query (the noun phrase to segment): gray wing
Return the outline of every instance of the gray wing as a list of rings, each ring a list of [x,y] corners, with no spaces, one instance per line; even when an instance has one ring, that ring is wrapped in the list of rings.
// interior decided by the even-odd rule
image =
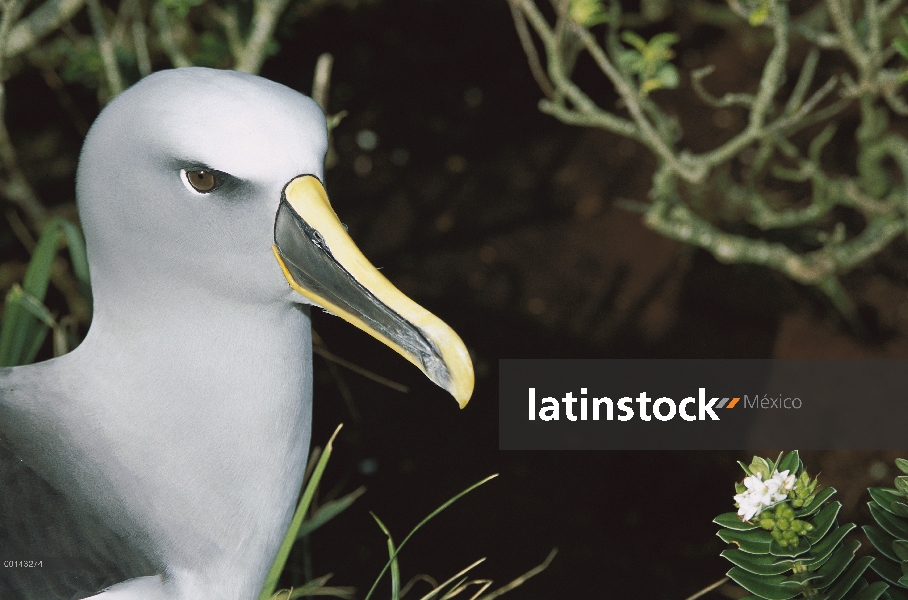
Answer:
[[[16,426],[11,412],[2,410],[15,390],[3,385],[4,377],[10,370],[0,368],[0,600],[76,600],[90,596],[113,584],[135,577],[156,573],[151,563],[122,538],[83,508],[76,508],[63,493],[55,489],[17,456],[7,433]]]

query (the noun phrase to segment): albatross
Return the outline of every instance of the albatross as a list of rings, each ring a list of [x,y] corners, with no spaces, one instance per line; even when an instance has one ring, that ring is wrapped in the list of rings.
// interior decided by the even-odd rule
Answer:
[[[0,369],[0,560],[0,597],[30,600],[90,598],[102,600],[255,600],[289,524],[304,474],[311,427],[312,381],[310,306],[317,306],[350,322],[400,353],[464,406],[473,391],[473,371],[467,350],[452,328],[399,292],[357,249],[331,207],[322,183],[327,134],[325,117],[315,101],[283,85],[250,74],[193,67],[152,73],[116,98],[102,111],[86,136],[77,171],[77,203],[87,245],[94,302],[93,320],[84,341],[71,353],[34,365]]]

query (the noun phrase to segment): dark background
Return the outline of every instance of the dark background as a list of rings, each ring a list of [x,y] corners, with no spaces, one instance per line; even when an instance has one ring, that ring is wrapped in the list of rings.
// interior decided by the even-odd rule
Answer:
[[[331,201],[366,255],[402,290],[445,320],[462,336],[473,355],[477,376],[476,393],[464,411],[391,350],[335,318],[315,313],[314,326],[332,353],[412,388],[405,395],[341,369],[341,384],[317,356],[313,443],[322,446],[338,423],[345,423],[326,475],[321,500],[365,484],[369,491],[344,514],[315,533],[310,542],[313,574],[335,573],[334,585],[356,585],[362,598],[386,559],[385,539],[367,511],[376,512],[400,542],[409,529],[449,497],[492,472],[501,476],[459,501],[412,538],[400,557],[403,580],[423,572],[443,581],[481,556],[489,559],[472,573],[502,585],[540,563],[554,546],[560,551],[549,569],[506,596],[514,599],[623,597],[680,600],[721,577],[727,569],[711,518],[733,508],[734,481],[742,479],[735,452],[502,452],[498,450],[498,360],[502,358],[904,358],[908,353],[908,267],[904,239],[847,277],[845,284],[860,306],[866,329],[860,336],[846,328],[820,295],[761,268],[725,265],[646,230],[638,214],[616,205],[618,200],[646,201],[654,162],[642,148],[609,134],[568,127],[536,110],[541,95],[531,77],[504,0],[389,0],[351,10],[333,7],[308,20],[287,23],[279,32],[280,52],[266,63],[262,75],[308,93],[317,55],[330,51],[335,59],[330,110],[350,112],[334,133],[340,161],[326,176]],[[680,14],[643,34],[672,29],[683,33],[677,62],[682,68],[682,89],[655,96],[682,119],[691,148],[708,148],[746,123],[737,112],[716,119],[690,91],[688,70],[709,63],[718,65],[709,82],[722,92],[754,89],[767,49],[742,46],[733,34],[691,23]],[[8,120],[18,146],[51,129],[69,158],[47,166],[38,187],[44,196],[72,201],[72,172],[81,139],[37,74],[26,72],[8,82]],[[807,468],[843,491],[844,517],[866,520],[861,489],[892,477],[892,453],[806,455]],[[603,106],[611,106],[610,86],[582,61],[576,78]],[[72,88],[88,121],[98,112],[92,95]],[[365,129],[379,136],[375,150],[362,150],[355,139]]]

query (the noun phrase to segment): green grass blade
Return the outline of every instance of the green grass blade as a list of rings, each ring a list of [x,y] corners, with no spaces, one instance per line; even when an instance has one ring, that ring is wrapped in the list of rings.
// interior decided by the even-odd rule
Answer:
[[[36,337],[42,341],[46,335],[46,327],[20,305],[8,301],[3,322],[3,329],[0,333],[0,356],[3,366],[9,366],[25,364],[33,359],[32,350],[35,346]],[[54,219],[46,226],[33,252],[22,283],[22,289],[43,303],[50,279],[52,265],[56,255],[60,237],[60,229]]]
[[[498,474],[494,474],[472,485],[447,501],[421,521],[403,540],[376,579],[369,591],[364,600],[369,600],[385,572],[387,571],[393,561],[409,539],[425,524],[445,509],[463,496],[468,493],[498,476]]]
[[[52,327],[56,326],[56,321],[51,313],[42,302],[21,288],[18,284],[14,284],[11,289],[11,292],[7,299],[8,302],[12,300],[26,311],[48,327]]]
[[[365,485],[338,499],[326,503],[320,506],[310,518],[303,522],[297,534],[297,540],[310,534],[336,516],[345,510],[358,498],[366,491]]]
[[[54,263],[62,236],[67,239],[74,272],[79,282],[83,295],[90,300],[89,274],[84,239],[79,229],[75,224],[59,217],[50,220],[44,228],[30,259],[21,287],[26,296],[32,298],[42,307],[48,288]],[[13,294],[13,301],[8,294],[0,334],[0,367],[27,364],[33,361],[48,333],[48,322],[34,311],[35,306],[21,304],[22,296]]]
[[[24,277],[22,286],[24,290],[43,301],[46,294],[50,279],[53,262],[57,254],[61,236],[60,219],[53,219],[45,227],[36,245]]]
[[[332,451],[333,447],[333,442],[343,425],[339,425],[327,443],[311,476],[297,507],[287,532],[269,571],[262,591],[259,596],[259,600],[268,600],[273,594],[292,547],[297,538],[297,533],[303,521]]]
[[[396,552],[391,534],[387,528],[379,518],[375,514],[370,511],[370,513],[381,529],[387,535],[387,543],[391,564],[392,594],[391,596],[392,600],[400,600],[400,584],[399,563],[396,557]]]
[[[53,316],[43,303],[17,285],[12,288],[15,297],[14,302],[37,320],[32,329],[31,338],[26,340],[26,346],[19,364],[28,364],[33,362],[45,339],[49,329],[55,328],[57,324]]]
[[[73,272],[79,283],[80,291],[91,307],[92,301],[92,296],[90,284],[90,275],[85,241],[82,233],[77,225],[61,218],[58,223],[66,239],[72,266]]]

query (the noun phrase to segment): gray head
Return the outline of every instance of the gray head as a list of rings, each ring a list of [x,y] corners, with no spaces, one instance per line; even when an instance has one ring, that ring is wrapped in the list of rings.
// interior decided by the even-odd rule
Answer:
[[[258,302],[285,297],[289,288],[271,253],[274,219],[284,185],[298,174],[313,174],[321,179],[327,143],[325,118],[317,104],[306,96],[277,83],[245,73],[193,67],[158,72],[148,76],[113,100],[102,112],[90,130],[82,150],[77,177],[78,207],[85,232],[96,298],[102,301],[139,288],[144,295],[164,287],[203,292],[244,302]],[[207,192],[196,191],[186,175],[200,169],[217,175],[219,187]]]
[[[95,322],[117,323],[107,315],[153,306],[152,317],[160,320],[165,305],[178,320],[184,306],[205,307],[215,311],[229,303],[255,307],[275,302],[318,305],[352,323],[398,351],[464,405],[473,390],[472,364],[460,337],[436,317],[404,296],[362,256],[334,213],[321,182],[327,142],[326,119],[314,101],[286,87],[250,74],[199,68],[184,68],[152,74],[116,98],[98,117],[85,142],[77,176],[77,196],[87,242],[96,310]]]

